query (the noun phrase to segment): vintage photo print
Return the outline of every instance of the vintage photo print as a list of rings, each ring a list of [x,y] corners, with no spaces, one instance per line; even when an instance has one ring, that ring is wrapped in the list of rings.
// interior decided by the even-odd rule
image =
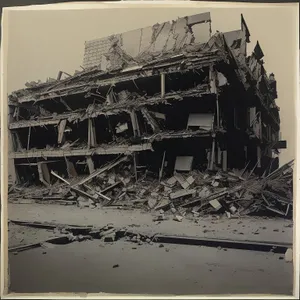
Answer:
[[[299,285],[298,246],[296,235],[297,162],[296,158],[299,75],[299,37],[298,4],[276,4],[192,3],[184,1],[172,3],[83,3],[4,8],[2,19],[1,185],[2,209],[2,294],[86,293],[107,295],[190,295],[264,295],[297,296]]]

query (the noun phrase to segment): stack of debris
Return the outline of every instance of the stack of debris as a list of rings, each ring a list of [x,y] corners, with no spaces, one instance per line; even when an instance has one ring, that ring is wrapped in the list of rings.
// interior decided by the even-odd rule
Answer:
[[[292,161],[266,176],[255,175],[253,171],[248,172],[244,170],[214,171],[193,171],[181,173],[175,171],[173,177],[163,180],[145,172],[143,177],[136,181],[135,169],[128,157],[124,156],[95,171],[86,178],[77,178],[73,181],[69,182],[52,171],[51,174],[59,180],[52,187],[40,189],[22,189],[15,187],[11,190],[11,198],[50,200],[68,203],[75,203],[79,206],[118,206],[134,208],[145,208],[149,211],[157,210],[163,213],[170,211],[177,216],[179,222],[186,213],[192,213],[196,216],[212,213],[224,213],[229,217],[241,216],[253,213],[263,213],[270,212],[281,216],[288,217],[292,215],[293,197],[292,190],[293,178]]]

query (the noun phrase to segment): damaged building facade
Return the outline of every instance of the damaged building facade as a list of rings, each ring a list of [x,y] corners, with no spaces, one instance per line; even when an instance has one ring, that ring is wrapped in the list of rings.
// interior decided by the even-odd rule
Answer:
[[[46,83],[36,82],[27,83],[26,88],[12,93],[9,97],[10,178],[9,183],[50,186],[59,179],[68,182],[74,178],[90,178],[110,162],[127,161],[136,181],[148,174],[159,180],[172,176],[176,172],[188,172],[192,170],[226,171],[230,169],[251,170],[258,174],[268,174],[278,168],[278,160],[274,159],[279,149],[286,147],[286,142],[280,140],[280,127],[279,108],[276,104],[276,81],[273,74],[267,75],[263,62],[264,54],[258,42],[252,53],[247,56],[247,45],[250,41],[250,33],[242,15],[241,28],[235,31],[212,34],[210,13],[203,13],[108,37],[86,42],[83,67],[83,71],[76,71],[74,75],[59,72],[57,79],[48,79]]]

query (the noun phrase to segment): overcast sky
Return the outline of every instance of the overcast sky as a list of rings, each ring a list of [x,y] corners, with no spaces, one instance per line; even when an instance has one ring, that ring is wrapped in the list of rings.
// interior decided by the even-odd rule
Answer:
[[[251,34],[251,44],[247,46],[250,54],[258,39],[264,52],[265,67],[269,73],[274,72],[277,81],[278,97],[277,103],[280,107],[282,138],[288,140],[288,149],[282,152],[280,159],[284,163],[294,158],[295,138],[295,102],[297,81],[294,75],[298,66],[296,58],[297,42],[297,28],[298,6],[273,6],[254,8],[179,8],[171,7],[124,8],[80,10],[40,11],[10,11],[8,26],[8,93],[24,87],[25,82],[41,80],[45,81],[47,77],[56,78],[59,70],[73,74],[76,69],[80,70],[83,61],[84,41],[102,37],[113,34],[148,26],[180,17],[210,11],[211,13],[213,34],[216,30],[223,32],[240,29],[241,13],[243,14]]]

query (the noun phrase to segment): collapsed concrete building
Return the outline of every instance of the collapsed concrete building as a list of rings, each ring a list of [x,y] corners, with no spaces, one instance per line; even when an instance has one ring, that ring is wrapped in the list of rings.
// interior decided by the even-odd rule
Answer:
[[[15,170],[10,178],[13,183],[25,181],[50,183],[49,168],[67,176],[70,168],[74,174],[90,173],[106,162],[121,154],[132,154],[137,178],[144,168],[163,176],[177,170],[206,169],[251,168],[256,165],[256,171],[265,170],[276,150],[285,146],[285,141],[279,141],[280,122],[279,109],[275,102],[277,96],[275,75],[268,76],[263,65],[263,52],[258,42],[252,54],[247,57],[247,45],[250,41],[250,33],[242,15],[241,29],[231,32],[211,34],[211,23],[210,12],[186,17],[176,20],[92,41],[85,43],[84,70],[64,79],[61,71],[56,80],[50,79],[44,83],[27,83],[27,88],[13,92],[9,97],[10,116],[9,127],[12,148],[10,154]]]
[[[27,88],[13,92],[9,97],[9,101],[10,181],[12,185],[19,184],[53,186],[58,181],[72,187],[63,195],[79,195],[94,199],[95,194],[109,203],[116,198],[121,199],[129,191],[124,187],[117,196],[112,191],[121,183],[125,186],[132,180],[124,177],[132,177],[135,182],[142,180],[142,186],[134,189],[141,192],[136,198],[143,198],[146,176],[159,183],[152,196],[157,198],[160,192],[159,182],[171,177],[170,186],[174,185],[177,180],[183,190],[173,191],[170,187],[164,186],[168,206],[171,200],[188,196],[195,198],[191,203],[198,203],[203,197],[202,183],[207,182],[206,175],[201,177],[196,189],[185,190],[195,183],[195,177],[172,177],[192,171],[203,172],[217,172],[210,185],[215,189],[221,188],[222,175],[217,175],[232,170],[243,170],[239,175],[230,174],[253,194],[247,201],[266,188],[270,180],[276,188],[262,192],[259,200],[250,200],[258,207],[262,207],[262,200],[267,209],[282,215],[287,214],[292,203],[292,195],[286,196],[286,190],[278,197],[278,192],[288,179],[291,186],[292,179],[285,169],[278,176],[278,149],[286,147],[286,142],[280,140],[280,127],[279,108],[276,104],[277,93],[274,73],[268,76],[263,65],[263,52],[258,42],[250,56],[247,55],[247,45],[250,41],[250,33],[242,15],[240,30],[212,34],[210,12],[186,17],[145,28],[86,42],[85,47],[83,70],[72,75],[60,71],[56,80],[49,78],[46,83],[36,82],[27,83]],[[129,164],[127,171],[122,170],[122,178],[118,181],[110,177],[105,185],[99,182],[96,190],[86,184],[103,173],[125,163]],[[210,191],[212,201],[226,194],[242,202],[245,192],[238,193],[240,187],[228,191],[228,179],[225,175],[223,184],[224,190]],[[262,177],[246,184],[241,176],[246,172]],[[257,181],[262,185],[258,190]],[[76,184],[71,184],[75,177]]]

